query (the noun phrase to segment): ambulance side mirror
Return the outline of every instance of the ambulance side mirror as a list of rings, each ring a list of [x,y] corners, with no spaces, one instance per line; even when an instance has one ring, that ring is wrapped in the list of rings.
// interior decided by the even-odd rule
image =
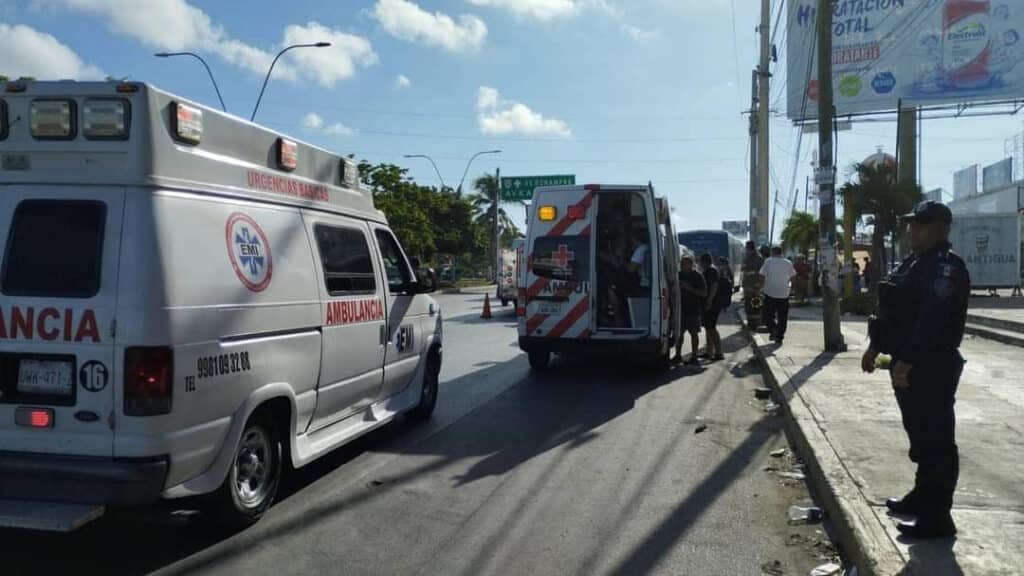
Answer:
[[[431,267],[423,267],[418,258],[412,258],[410,263],[416,275],[416,281],[411,284],[407,291],[412,294],[434,293],[437,288],[437,281],[435,272]]]

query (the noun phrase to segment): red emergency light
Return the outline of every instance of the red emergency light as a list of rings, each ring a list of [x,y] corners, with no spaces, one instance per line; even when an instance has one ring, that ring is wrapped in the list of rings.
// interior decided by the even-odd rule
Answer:
[[[290,171],[296,170],[298,158],[298,148],[295,142],[279,137],[277,140],[277,158],[278,166],[281,170]]]

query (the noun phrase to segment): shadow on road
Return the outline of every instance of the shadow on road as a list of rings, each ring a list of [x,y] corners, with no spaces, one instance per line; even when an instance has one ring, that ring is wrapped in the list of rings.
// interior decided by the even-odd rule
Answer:
[[[200,515],[185,516],[165,510],[115,512],[77,532],[58,535],[0,531],[4,550],[4,574],[67,573],[75,569],[104,574],[138,574],[166,568],[171,574],[225,569],[224,563],[242,558],[252,547],[281,546],[302,533],[374,499],[384,498],[419,478],[470,458],[474,464],[449,477],[452,489],[506,474],[537,456],[558,448],[573,450],[595,439],[606,423],[633,409],[638,399],[671,382],[682,387],[697,372],[680,366],[655,375],[623,362],[588,363],[584,365],[557,366],[545,374],[531,374],[482,405],[449,423],[410,426],[400,420],[348,445],[287,477],[278,501],[280,505],[301,494],[303,498],[294,506],[280,506],[259,524],[241,533],[229,534],[208,528]],[[661,529],[651,535],[620,567],[619,573],[642,573],[648,571],[732,482],[775,431],[759,421],[749,435],[705,481],[679,505]],[[347,470],[346,465],[368,452],[417,456],[416,464],[390,476]],[[521,364],[521,357],[501,363],[494,363],[444,384],[444,392],[454,397]],[[704,386],[684,421],[696,417],[721,386]],[[731,355],[747,346],[742,334],[735,333],[722,340],[726,353]],[[693,433],[687,426],[679,426],[678,435]],[[346,473],[351,477],[340,481],[329,476]],[[723,369],[720,379],[733,377]],[[463,315],[464,321],[473,322],[471,315]]]

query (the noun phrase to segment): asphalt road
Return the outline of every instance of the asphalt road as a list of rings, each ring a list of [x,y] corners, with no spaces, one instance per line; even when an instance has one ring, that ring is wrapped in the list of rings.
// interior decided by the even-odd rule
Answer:
[[[641,574],[711,575],[806,574],[829,552],[819,526],[787,526],[786,510],[790,504],[811,502],[803,483],[783,480],[766,468],[788,469],[790,458],[772,458],[768,452],[786,446],[781,417],[767,414],[752,392],[761,382],[742,334],[731,320],[722,329],[728,360],[696,368],[677,368],[663,375],[642,374],[620,361],[609,360],[555,367],[545,375],[531,375],[524,355],[517,349],[512,308],[497,309],[494,321],[479,320],[480,295],[439,296],[445,317],[445,358],[437,413],[430,422],[415,426],[400,421],[341,449],[286,479],[280,500],[258,525],[238,534],[218,533],[193,512],[162,510],[114,512],[72,534],[46,534],[0,531],[0,574],[137,574],[432,574],[447,575],[516,574],[542,575]]]

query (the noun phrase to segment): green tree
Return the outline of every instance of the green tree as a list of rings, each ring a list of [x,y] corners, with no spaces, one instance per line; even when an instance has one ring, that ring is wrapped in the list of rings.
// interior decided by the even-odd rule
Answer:
[[[782,247],[786,249],[795,249],[799,252],[806,254],[817,242],[819,235],[819,222],[811,213],[796,211],[787,220],[781,233]]]
[[[872,239],[872,259],[875,264],[872,271],[871,285],[876,286],[880,273],[889,267],[888,256],[884,248],[886,238],[890,238],[894,245],[898,240],[901,232],[898,217],[911,211],[916,204],[922,200],[923,194],[919,186],[909,183],[897,183],[895,166],[887,163],[865,164],[859,163],[854,165],[855,181],[848,182],[838,191],[844,203],[844,210],[852,210],[856,221],[866,217],[868,225],[873,226]]]
[[[407,169],[388,163],[373,165],[364,161],[359,164],[361,182],[372,191],[376,207],[385,213],[392,228],[408,254],[419,258],[425,262],[432,261],[437,254],[447,254],[477,258],[485,256],[488,244],[478,225],[474,222],[475,207],[470,201],[453,191],[420,186],[407,176]]]
[[[494,175],[486,174],[474,180],[474,188],[477,192],[469,196],[469,199],[476,208],[476,221],[478,225],[485,228],[493,236],[495,210],[498,210],[498,223],[502,246],[510,246],[512,240],[523,236],[521,232],[503,208],[495,200],[498,184]],[[490,243],[493,253],[493,238]]]

